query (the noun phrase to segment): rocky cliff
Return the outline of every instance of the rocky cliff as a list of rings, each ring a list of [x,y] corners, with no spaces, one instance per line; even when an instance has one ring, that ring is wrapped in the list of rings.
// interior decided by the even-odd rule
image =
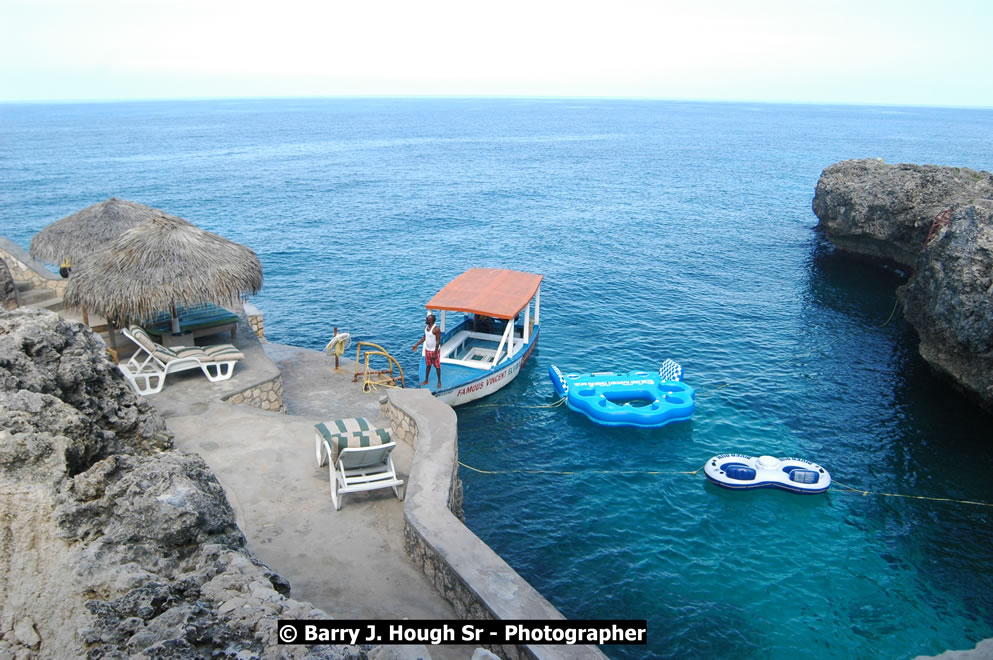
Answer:
[[[908,282],[897,291],[905,316],[920,336],[919,354],[936,370],[948,375],[984,407],[993,412],[993,174],[969,169],[907,164],[889,165],[880,160],[850,160],[834,164],[822,172],[812,203],[819,227],[839,250],[854,255],[893,262],[912,271]]]
[[[108,360],[100,340],[83,325],[66,323],[54,313],[31,309],[0,311],[0,657],[228,657],[353,657],[366,653],[354,647],[277,647],[276,618],[327,618],[323,612],[289,598],[289,584],[249,553],[220,484],[200,457],[176,452],[162,417],[133,393]]]

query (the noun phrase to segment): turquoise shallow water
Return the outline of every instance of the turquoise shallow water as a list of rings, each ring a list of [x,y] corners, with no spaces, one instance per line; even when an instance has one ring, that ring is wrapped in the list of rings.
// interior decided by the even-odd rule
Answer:
[[[0,106],[0,233],[23,246],[46,223],[113,195],[157,206],[256,249],[265,269],[265,287],[257,297],[271,341],[322,348],[334,325],[389,348],[412,374],[424,303],[437,287],[468,266],[510,267],[543,273],[541,345],[519,378],[495,396],[459,409],[460,458],[496,476],[463,469],[467,524],[570,618],[647,618],[649,646],[604,648],[611,657],[899,658],[970,646],[993,634],[993,508],[849,493],[838,487],[823,496],[727,492],[685,473],[722,451],[803,456],[827,466],[838,483],[873,491],[993,502],[990,418],[953,394],[916,356],[913,332],[897,314],[887,325],[902,274],[845,260],[816,234],[810,204],[819,172],[839,159],[859,157],[993,169],[993,115],[991,111],[633,102],[431,100],[284,101]],[[551,363],[573,371],[653,368],[668,356],[680,362],[699,395],[694,420],[651,431],[602,428],[565,409],[537,408],[556,399],[545,372]]]

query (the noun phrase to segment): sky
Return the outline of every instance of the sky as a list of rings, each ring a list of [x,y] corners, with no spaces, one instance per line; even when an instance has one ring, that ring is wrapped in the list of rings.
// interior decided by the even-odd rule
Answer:
[[[693,0],[673,1],[493,0],[0,0],[0,102],[253,97],[403,96],[590,97],[973,107],[993,108],[993,0]]]

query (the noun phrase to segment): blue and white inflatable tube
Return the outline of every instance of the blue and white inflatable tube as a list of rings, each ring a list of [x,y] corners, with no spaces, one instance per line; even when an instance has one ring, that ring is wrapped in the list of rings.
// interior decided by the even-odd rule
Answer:
[[[766,488],[777,488],[796,493],[813,494],[825,492],[830,486],[831,477],[827,470],[817,464],[807,460],[793,457],[780,459],[772,456],[761,456],[757,457],[741,454],[728,453],[715,456],[708,461],[704,467],[705,476],[713,483],[724,488],[739,490]]]
[[[695,410],[695,390],[681,381],[682,373],[681,366],[671,360],[666,360],[657,372],[637,371],[623,373],[607,372],[596,372],[584,374],[564,374],[553,364],[549,369],[549,377],[560,397],[564,397],[569,408],[583,414],[595,423],[607,426],[629,426],[647,428],[658,428],[671,422],[688,420]]]

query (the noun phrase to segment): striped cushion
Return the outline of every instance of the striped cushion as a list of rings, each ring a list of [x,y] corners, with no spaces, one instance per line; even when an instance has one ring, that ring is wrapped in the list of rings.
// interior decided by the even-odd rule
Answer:
[[[205,358],[204,350],[200,347],[194,346],[177,346],[172,348],[159,347],[163,350],[171,352],[174,358],[187,358],[191,357],[202,360]]]
[[[391,442],[391,434],[389,429],[372,426],[365,418],[345,418],[317,424],[315,429],[331,447],[331,462],[337,461],[341,450],[347,448],[375,446]]]
[[[205,355],[199,359],[205,362],[212,362],[235,361],[243,359],[244,355],[238,348],[231,344],[220,344],[200,347]]]
[[[149,334],[142,328],[136,325],[131,325],[129,331],[139,345],[162,362],[167,363],[178,358],[177,351],[165,347],[153,341]]]
[[[158,345],[142,327],[135,325],[130,325],[129,331],[139,345],[150,353],[153,353]]]
[[[236,361],[244,359],[244,354],[231,344],[225,344],[206,346],[180,346],[169,348],[161,345],[153,341],[148,333],[141,326],[133,325],[128,330],[139,345],[162,362],[167,364],[174,360],[184,358],[195,358],[201,362],[215,362]]]

